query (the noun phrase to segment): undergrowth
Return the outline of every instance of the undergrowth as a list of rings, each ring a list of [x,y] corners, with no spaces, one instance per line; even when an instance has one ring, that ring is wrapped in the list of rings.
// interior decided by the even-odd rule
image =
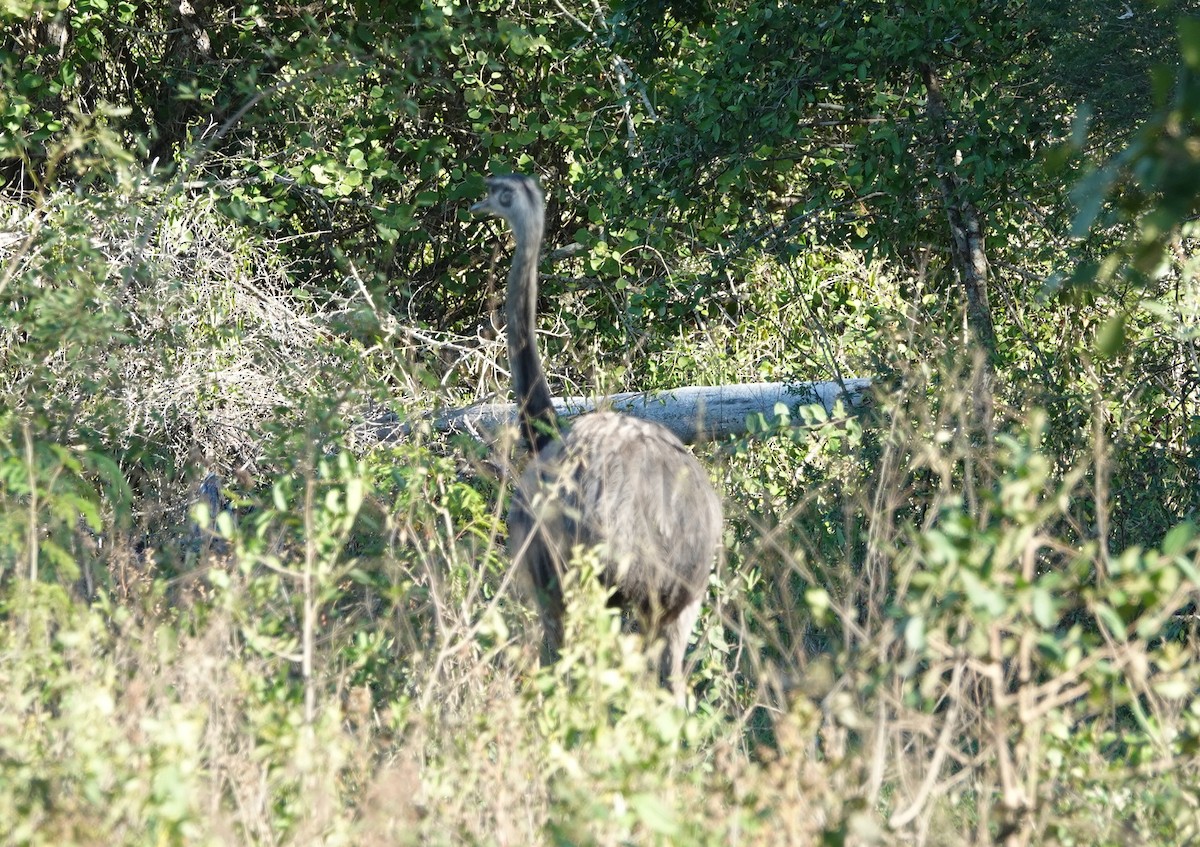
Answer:
[[[635,362],[655,385],[820,376],[821,368],[880,374],[873,409],[859,417],[807,407],[759,436],[699,449],[726,501],[725,546],[693,644],[688,709],[652,685],[641,647],[606,607],[583,558],[570,591],[567,646],[557,666],[537,667],[537,624],[506,562],[502,519],[514,457],[502,441],[488,449],[429,433],[420,411],[456,398],[411,333],[358,302],[313,302],[271,244],[230,225],[204,197],[173,198],[141,185],[120,198],[71,195],[6,210],[0,364],[7,400],[0,412],[0,810],[10,844],[958,844],[964,841],[1067,844],[1184,843],[1199,833],[1195,790],[1200,708],[1194,601],[1200,578],[1193,492],[1174,490],[1173,529],[1115,548],[1113,526],[1137,536],[1137,515],[1114,508],[1120,468],[1141,448],[1120,438],[1123,420],[1102,402],[1081,409],[1091,424],[1067,434],[1036,404],[1000,403],[994,442],[972,435],[970,381],[922,313],[922,286],[843,256],[815,254],[786,270],[789,295],[753,301],[738,323],[716,321]],[[375,445],[356,427],[386,400],[403,437]],[[338,339],[346,315],[377,322],[374,345]],[[593,360],[610,384],[620,388],[633,371]]]

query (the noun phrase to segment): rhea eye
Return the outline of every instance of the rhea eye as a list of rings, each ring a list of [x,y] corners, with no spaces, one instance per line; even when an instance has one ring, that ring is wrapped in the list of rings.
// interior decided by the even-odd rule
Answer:
[[[497,202],[502,206],[506,207],[510,205],[512,198],[512,189],[505,187],[499,190],[497,197]]]

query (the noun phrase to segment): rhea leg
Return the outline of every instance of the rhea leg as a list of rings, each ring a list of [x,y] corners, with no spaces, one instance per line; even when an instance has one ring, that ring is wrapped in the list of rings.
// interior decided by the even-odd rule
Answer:
[[[564,635],[563,629],[562,610],[555,612],[543,604],[540,614],[543,636],[541,651],[541,662],[544,667],[556,663],[559,658]]]
[[[660,663],[660,681],[663,686],[671,689],[682,706],[686,700],[686,681],[683,676],[683,660],[689,638],[701,609],[702,599],[698,598],[682,609],[680,613],[663,631],[664,645]]]

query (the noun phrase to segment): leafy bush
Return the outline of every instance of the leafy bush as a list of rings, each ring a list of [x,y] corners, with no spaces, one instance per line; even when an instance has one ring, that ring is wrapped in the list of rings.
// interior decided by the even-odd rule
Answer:
[[[0,686],[0,813],[13,844],[261,843],[1060,844],[1186,843],[1196,838],[1197,704],[1196,273],[1192,242],[1198,28],[1184,20],[1179,65],[1156,72],[1152,98],[1138,92],[1072,122],[1078,69],[1058,59],[1058,45],[1116,24],[1079,9],[1053,22],[1029,4],[926,3],[907,8],[621,3],[610,8],[437,2],[396,10],[342,2],[279,6],[78,2],[0,7],[0,167]],[[495,324],[506,258],[492,230],[465,217],[482,173],[513,168],[541,174],[551,199],[544,277],[547,352],[556,386],[586,391],[869,373],[877,379],[874,408],[857,418],[801,406],[750,420],[747,437],[701,450],[728,504],[725,548],[693,646],[689,710],[654,687],[639,640],[623,632],[579,554],[562,662],[537,668],[538,626],[503,552],[507,487],[520,462],[504,440],[485,446],[432,434],[423,412],[508,390]],[[959,202],[976,203],[989,238],[995,355],[970,350],[945,214]],[[1168,10],[1139,10],[1119,43],[1153,45]],[[946,120],[932,121],[921,66],[934,58]],[[987,368],[995,375],[992,426],[979,427],[976,391]],[[1065,53],[1077,64],[1105,46],[1090,36]],[[1088,169],[1073,211],[1062,187]]]

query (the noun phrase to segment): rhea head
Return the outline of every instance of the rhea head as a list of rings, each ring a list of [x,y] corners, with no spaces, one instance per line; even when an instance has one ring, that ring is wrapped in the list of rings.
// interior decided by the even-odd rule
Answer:
[[[491,214],[502,218],[510,225],[519,244],[532,245],[541,240],[544,224],[544,201],[542,193],[534,179],[521,175],[507,175],[487,178],[488,195],[482,200],[472,205],[469,209],[476,214]]]

